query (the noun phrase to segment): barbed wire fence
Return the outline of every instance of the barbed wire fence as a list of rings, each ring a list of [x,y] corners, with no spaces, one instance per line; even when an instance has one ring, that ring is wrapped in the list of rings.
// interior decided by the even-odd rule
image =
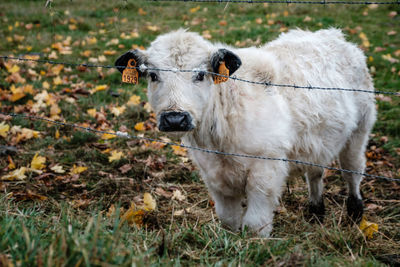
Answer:
[[[376,179],[382,179],[387,181],[400,182],[400,179],[377,175],[368,174],[363,172],[333,167],[294,159],[280,158],[234,153],[215,150],[210,149],[191,146],[149,137],[144,137],[135,135],[131,135],[126,132],[116,132],[104,131],[78,125],[71,123],[63,122],[50,119],[44,117],[22,114],[12,113],[8,113],[0,111],[1,115],[17,118],[17,117],[26,119],[37,120],[57,125],[62,126],[70,127],[98,134],[105,134],[123,138],[144,140],[146,141],[162,143],[166,145],[177,146],[187,149],[199,151],[211,154],[226,156],[264,160],[281,161],[289,163],[293,163],[299,165],[309,166],[321,168],[335,171],[339,171],[352,174],[361,175],[367,178]]]
[[[129,134],[125,132],[117,132],[103,131],[70,123],[53,120],[48,118],[24,114],[10,113],[0,111],[0,114],[14,118],[20,118],[45,122],[61,126],[69,127],[97,134],[104,134],[113,135],[121,138],[136,139],[154,142],[162,143],[166,145],[177,146],[187,149],[218,155],[264,160],[281,161],[299,165],[317,167],[329,170],[360,175],[370,179],[378,179],[395,182],[400,182],[400,179],[393,178],[379,175],[374,175],[357,171],[338,168],[294,159],[280,158],[233,153],[190,146],[148,137],[143,137]],[[145,0],[149,2],[186,2],[209,3],[236,3],[259,4],[302,4],[325,5],[341,4],[348,5],[400,5],[400,0],[394,1],[314,1],[270,0]],[[395,92],[376,90],[378,91],[350,88],[311,86],[312,85],[278,84],[266,82],[252,81],[232,76],[228,77],[220,74],[204,70],[188,70],[172,69],[150,68],[146,67],[146,70],[152,71],[171,72],[204,72],[212,75],[224,77],[241,82],[259,85],[280,87],[309,90],[336,91],[354,92],[376,94],[382,94],[394,96],[400,96],[400,92]],[[25,61],[55,65],[64,65],[74,67],[99,68],[111,69],[122,68],[127,68],[143,70],[143,66],[137,67],[133,67],[119,66],[64,62],[58,61],[1,55],[0,58],[4,60]]]
[[[308,1],[286,0],[145,0],[151,2],[185,2],[208,3],[235,3],[258,4],[302,4],[325,5],[336,5],[340,4],[349,5],[373,5],[371,4],[378,5],[400,5],[400,0],[394,1],[337,1]]]
[[[221,74],[199,69],[188,70],[172,69],[152,68],[139,66],[139,67],[116,66],[110,65],[102,65],[82,63],[76,63],[56,61],[41,59],[24,58],[20,57],[6,56],[1,55],[0,59],[8,60],[25,61],[41,63],[46,63],[54,65],[63,65],[76,67],[99,68],[113,69],[124,68],[131,69],[155,71],[168,72],[181,72],[185,73],[190,72],[196,73],[200,72],[204,72],[212,75],[219,76],[246,83],[268,86],[282,87],[298,89],[312,90],[335,91],[357,92],[364,93],[379,94],[383,94],[395,96],[400,96],[400,92],[394,92],[378,90],[370,90],[350,88],[330,87],[324,87],[307,85],[307,86],[302,85],[280,84],[265,82],[253,81],[240,78],[233,76],[226,76]]]

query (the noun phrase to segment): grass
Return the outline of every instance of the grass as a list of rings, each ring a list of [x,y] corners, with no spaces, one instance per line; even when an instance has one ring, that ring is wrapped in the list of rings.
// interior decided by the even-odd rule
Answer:
[[[142,141],[118,139],[104,140],[98,136],[68,128],[20,119],[5,120],[10,127],[17,125],[39,131],[42,137],[17,142],[12,134],[0,139],[0,145],[12,145],[18,147],[18,153],[11,156],[17,168],[28,166],[36,153],[47,158],[43,174],[27,173],[27,177],[20,181],[0,181],[0,266],[105,266],[152,265],[179,266],[183,265],[250,266],[258,265],[375,266],[399,264],[400,238],[400,184],[376,180],[365,180],[362,186],[368,220],[379,224],[379,232],[369,241],[345,216],[346,187],[338,173],[329,173],[325,179],[325,199],[328,210],[324,224],[309,223],[305,211],[307,200],[307,189],[303,177],[289,180],[274,221],[274,228],[271,239],[258,238],[247,232],[232,233],[221,226],[213,210],[213,204],[196,169],[185,156],[177,155],[170,146],[160,149]],[[400,86],[400,63],[390,62],[382,56],[389,54],[395,59],[399,59],[400,33],[387,34],[400,27],[400,15],[390,16],[393,11],[400,13],[400,6],[342,6],[279,5],[164,3],[141,1],[57,1],[45,9],[43,1],[0,1],[1,38],[0,55],[37,54],[46,59],[54,51],[58,61],[85,62],[112,65],[117,55],[137,46],[147,47],[159,34],[181,27],[211,36],[212,40],[239,46],[257,45],[274,39],[283,31],[296,27],[314,30],[330,27],[342,28],[350,41],[363,45],[359,33],[365,33],[371,45],[364,48],[378,90],[397,91]],[[30,112],[39,115],[50,116],[50,104],[34,113],[28,101],[36,102],[35,95],[44,90],[43,81],[50,84],[48,92],[54,96],[61,111],[60,118],[70,122],[114,130],[127,129],[131,132],[136,122],[145,122],[148,129],[141,134],[151,137],[163,137],[155,129],[154,120],[146,109],[146,84],[143,80],[138,86],[121,84],[119,72],[107,70],[65,68],[55,75],[51,66],[39,64],[21,64],[19,73],[26,81],[15,83],[17,87],[32,83],[35,92],[13,103],[3,95],[10,94],[11,83],[6,79],[10,74],[0,61],[1,111]],[[379,116],[368,146],[368,173],[400,177],[400,101],[398,97],[386,98],[378,97],[377,104]],[[144,214],[142,228],[125,222],[120,217],[133,202],[140,206],[144,192],[150,192],[157,202],[157,209]],[[140,95],[141,104],[127,108],[118,118],[109,111],[126,103],[132,95]],[[0,157],[0,176],[10,173],[9,157]],[[63,54],[53,45],[70,39],[66,46],[71,47],[71,54]],[[109,150],[123,151],[123,159],[109,163]],[[69,172],[74,165],[88,167],[86,171],[73,175]],[[94,108],[105,117],[101,120],[90,116],[86,111]],[[59,175],[49,169],[57,163],[67,172]],[[102,83],[109,89],[91,94],[87,92]],[[172,199],[171,194],[178,189],[185,199]],[[116,55],[103,55],[106,50],[116,50]],[[56,76],[64,80],[62,84],[53,83]],[[112,206],[117,207],[114,215],[109,213]],[[35,71],[38,75],[29,74],[28,69]]]

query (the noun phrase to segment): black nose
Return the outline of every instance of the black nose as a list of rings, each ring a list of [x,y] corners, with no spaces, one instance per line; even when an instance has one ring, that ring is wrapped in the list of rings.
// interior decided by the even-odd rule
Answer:
[[[166,132],[181,131],[188,131],[193,129],[192,120],[190,114],[187,112],[177,112],[173,111],[171,112],[163,112],[160,117],[159,130],[162,131]]]

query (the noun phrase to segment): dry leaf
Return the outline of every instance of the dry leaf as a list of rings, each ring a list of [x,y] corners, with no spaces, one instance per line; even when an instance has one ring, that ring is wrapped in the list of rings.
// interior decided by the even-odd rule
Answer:
[[[26,167],[22,167],[20,168],[15,170],[8,174],[1,177],[1,180],[6,180],[10,181],[15,180],[24,180],[26,177],[25,173],[27,170],[27,168]]]
[[[90,116],[94,118],[96,115],[96,109],[94,108],[92,109],[88,109],[87,112]]]
[[[101,137],[101,139],[106,140],[112,139],[117,137],[116,136],[115,134],[114,134],[104,133]]]
[[[127,105],[139,105],[141,101],[141,100],[140,96],[136,95],[132,95],[127,103]]]
[[[147,193],[144,193],[143,201],[144,203],[144,209],[147,211],[151,211],[155,210],[156,206],[156,202],[152,196],[150,195],[152,194],[145,192]]]
[[[124,113],[126,109],[126,107],[124,106],[120,106],[122,107],[114,107],[111,109],[111,113],[117,117]]]
[[[138,122],[140,123],[136,123],[134,127],[135,130],[139,131],[143,131],[145,130],[144,123],[145,122]]]
[[[115,150],[113,151],[111,151],[111,156],[108,158],[109,162],[120,160],[123,155],[123,152],[119,152]]]
[[[184,148],[180,146],[176,145],[172,145],[173,153],[180,156],[186,156],[187,154],[187,150]]]
[[[89,168],[82,166],[77,166],[74,164],[72,169],[70,170],[71,174],[79,174],[87,170]]]
[[[10,128],[10,126],[3,121],[3,122],[0,123],[0,137],[1,135],[4,139],[6,137],[8,132]]]
[[[180,201],[184,201],[186,198],[181,192],[181,191],[177,189],[178,190],[174,190],[173,193],[172,200],[176,199],[176,200]]]
[[[378,232],[378,224],[367,221],[365,217],[363,217],[360,223],[359,227],[360,229],[367,238],[370,239],[373,237],[373,233]]]
[[[61,173],[65,173],[65,170],[63,170],[63,167],[57,164],[52,167],[50,169],[56,173],[63,174]]]
[[[31,168],[35,170],[41,170],[47,166],[43,164],[46,162],[46,158],[41,156],[38,156],[38,153],[36,153],[33,158],[31,162]]]

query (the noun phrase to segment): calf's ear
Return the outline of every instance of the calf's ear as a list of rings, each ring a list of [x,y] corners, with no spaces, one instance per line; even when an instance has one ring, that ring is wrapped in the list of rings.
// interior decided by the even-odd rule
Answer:
[[[118,70],[122,73],[128,64],[128,61],[133,58],[136,64],[136,67],[140,67],[140,65],[144,64],[144,57],[142,53],[138,50],[130,50],[122,55],[116,60],[114,65],[116,66]],[[138,69],[139,76],[143,76],[144,74],[144,72],[142,72]]]
[[[226,67],[229,71],[229,75],[231,75],[240,67],[242,63],[240,59],[237,55],[230,51],[226,49],[219,49],[218,51],[214,53],[211,57],[211,67],[213,72],[215,73],[219,73],[219,69],[220,65],[224,62]]]

